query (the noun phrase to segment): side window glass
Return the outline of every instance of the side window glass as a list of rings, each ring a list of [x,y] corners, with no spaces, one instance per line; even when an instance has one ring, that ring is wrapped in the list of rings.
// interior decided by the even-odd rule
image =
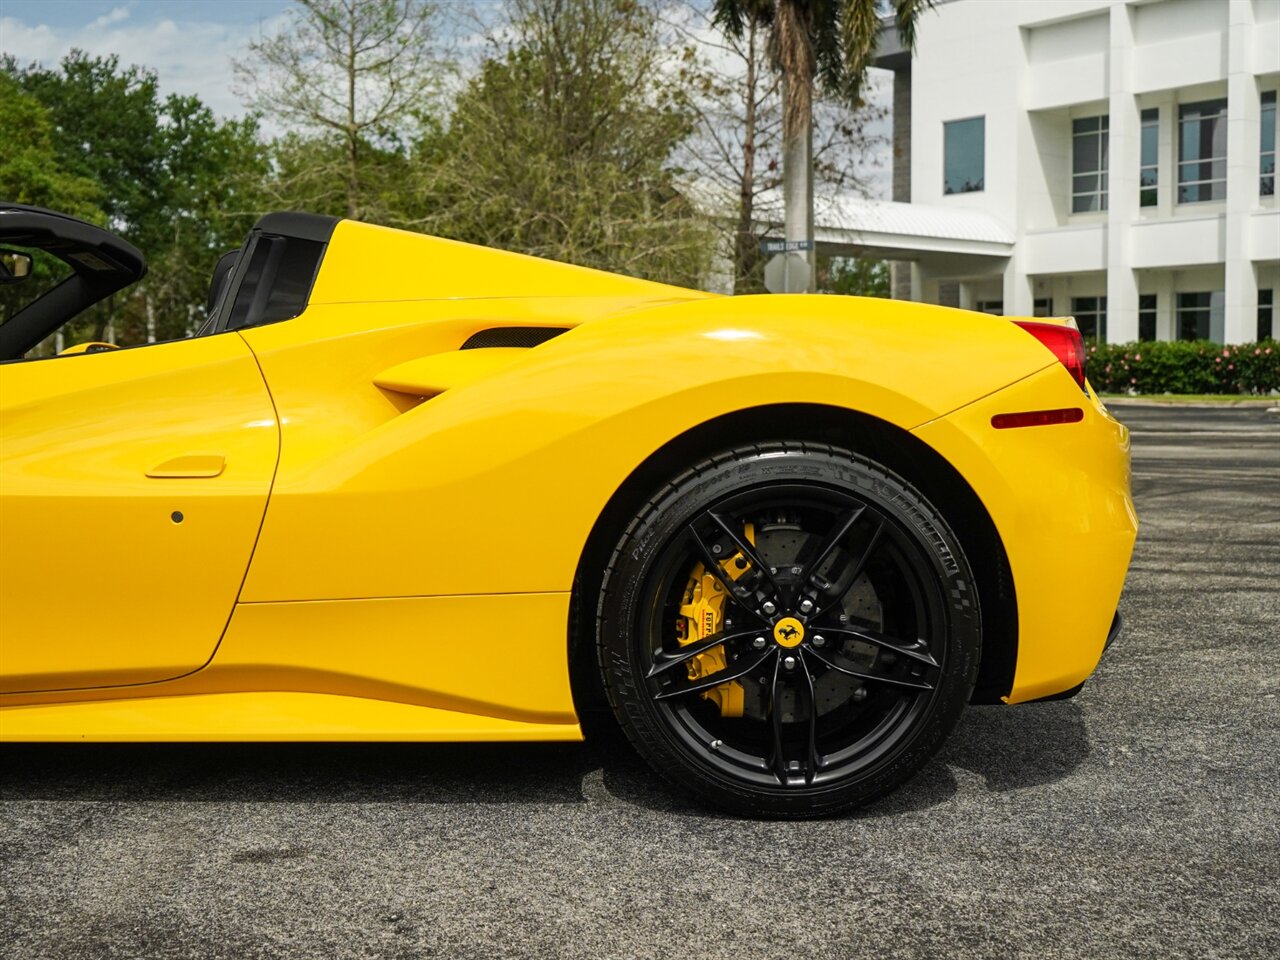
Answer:
[[[225,328],[236,329],[289,319],[304,311],[326,244],[317,241],[263,234],[258,237],[249,255]]]

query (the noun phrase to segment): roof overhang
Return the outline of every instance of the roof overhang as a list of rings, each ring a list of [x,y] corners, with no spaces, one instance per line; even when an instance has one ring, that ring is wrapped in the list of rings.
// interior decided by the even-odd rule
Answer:
[[[845,195],[819,204],[815,214],[815,242],[829,253],[843,253],[896,260],[925,260],[940,256],[1007,258],[1012,255],[1015,238],[1011,230],[984,211],[971,208],[872,200]]]

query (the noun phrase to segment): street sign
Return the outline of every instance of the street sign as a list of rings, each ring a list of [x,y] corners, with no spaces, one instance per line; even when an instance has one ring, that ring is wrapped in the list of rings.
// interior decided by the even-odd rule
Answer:
[[[799,252],[777,253],[766,263],[764,271],[764,281],[767,290],[772,293],[803,293],[808,291],[810,278],[810,266],[804,253]]]
[[[813,242],[808,240],[775,240],[765,239],[761,241],[760,247],[762,254],[771,254],[804,251],[808,251],[813,248]]]

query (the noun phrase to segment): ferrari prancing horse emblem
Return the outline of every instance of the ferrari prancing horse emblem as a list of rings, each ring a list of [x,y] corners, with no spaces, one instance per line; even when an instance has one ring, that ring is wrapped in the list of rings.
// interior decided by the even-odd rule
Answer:
[[[794,617],[783,617],[775,624],[773,630],[774,638],[779,645],[790,648],[798,646],[804,638],[804,625]]]

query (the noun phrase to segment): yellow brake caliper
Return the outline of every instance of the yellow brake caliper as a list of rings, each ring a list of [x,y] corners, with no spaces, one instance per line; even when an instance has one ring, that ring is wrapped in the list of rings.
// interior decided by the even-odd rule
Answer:
[[[720,631],[724,620],[724,608],[728,598],[723,583],[702,564],[698,562],[692,570],[680,610],[681,619],[677,626],[677,635],[681,645],[688,645]],[[703,697],[715,703],[724,717],[741,717],[743,713],[743,686],[735,680],[720,684],[702,693]],[[724,646],[717,646],[690,659],[687,665],[689,679],[694,680],[716,673],[727,666]],[[729,580],[738,581],[750,568],[750,563],[740,551],[719,564]],[[746,523],[744,529],[746,541],[754,545],[754,526]]]

